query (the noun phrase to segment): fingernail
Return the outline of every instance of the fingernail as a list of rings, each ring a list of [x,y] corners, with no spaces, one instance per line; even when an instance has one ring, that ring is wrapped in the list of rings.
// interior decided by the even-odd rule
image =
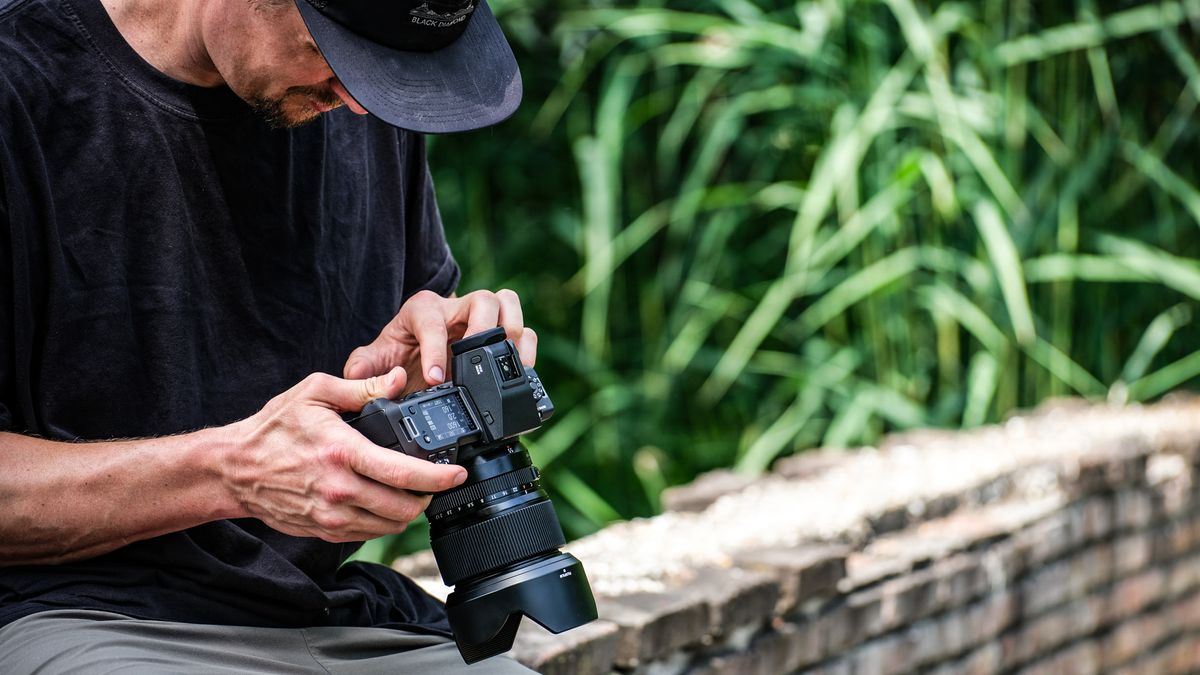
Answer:
[[[429,376],[432,381],[440,383],[444,381],[444,373],[443,369],[439,366],[433,366],[429,371]]]
[[[453,480],[453,486],[458,486],[465,482],[467,477],[467,473],[465,470],[461,470],[456,476]]]

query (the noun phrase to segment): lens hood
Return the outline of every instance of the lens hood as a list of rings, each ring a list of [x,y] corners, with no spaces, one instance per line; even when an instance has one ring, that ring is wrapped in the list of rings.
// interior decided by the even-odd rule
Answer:
[[[526,616],[553,633],[560,633],[597,619],[596,605],[581,562],[570,553],[556,553],[526,561],[507,572],[487,577],[475,583],[462,583],[448,598],[446,604],[448,618],[461,655],[468,664],[508,651],[512,646],[522,616]]]

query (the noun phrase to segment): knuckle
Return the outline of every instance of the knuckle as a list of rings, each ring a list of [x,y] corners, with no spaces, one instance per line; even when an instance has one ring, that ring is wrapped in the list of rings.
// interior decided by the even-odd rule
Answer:
[[[322,446],[319,451],[319,456],[322,463],[328,467],[342,469],[348,468],[352,463],[354,452],[350,446],[340,443],[329,443]]]
[[[494,295],[503,300],[514,301],[519,303],[520,299],[518,294],[512,290],[507,288],[503,288],[496,291]]]
[[[347,515],[338,511],[319,511],[313,515],[313,520],[316,525],[326,531],[332,534],[345,530],[351,524],[351,518]]]
[[[350,502],[354,497],[354,492],[346,486],[338,484],[331,484],[319,488],[319,494],[324,503],[331,506],[339,506]]]
[[[318,372],[307,375],[301,382],[300,389],[306,393],[311,394],[326,389],[333,379],[330,375]]]
[[[414,302],[418,304],[426,304],[439,301],[443,298],[431,290],[423,289],[416,293],[410,298],[410,302]]]

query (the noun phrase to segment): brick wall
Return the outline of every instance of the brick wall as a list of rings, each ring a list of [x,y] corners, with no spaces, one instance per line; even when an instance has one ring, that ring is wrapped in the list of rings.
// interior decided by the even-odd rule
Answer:
[[[746,674],[811,673],[1200,673],[1200,486],[1193,477],[1200,464],[1200,399],[1178,398],[1151,406],[1115,408],[1060,401],[1001,425],[966,433],[924,432],[891,438],[878,449],[811,453],[780,461],[768,476],[751,478],[720,472],[663,495],[669,511],[658,517],[615,525],[568,547],[585,564],[597,595],[601,620],[555,637],[526,619],[512,655],[542,673]],[[428,554],[397,560],[397,567],[444,597]]]

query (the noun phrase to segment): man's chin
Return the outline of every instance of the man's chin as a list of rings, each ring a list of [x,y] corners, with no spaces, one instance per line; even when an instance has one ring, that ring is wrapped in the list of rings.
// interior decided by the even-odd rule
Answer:
[[[290,129],[299,127],[311,122],[321,116],[322,112],[307,104],[307,99],[302,103],[286,99],[280,100],[256,99],[249,104],[268,126],[277,129]]]

